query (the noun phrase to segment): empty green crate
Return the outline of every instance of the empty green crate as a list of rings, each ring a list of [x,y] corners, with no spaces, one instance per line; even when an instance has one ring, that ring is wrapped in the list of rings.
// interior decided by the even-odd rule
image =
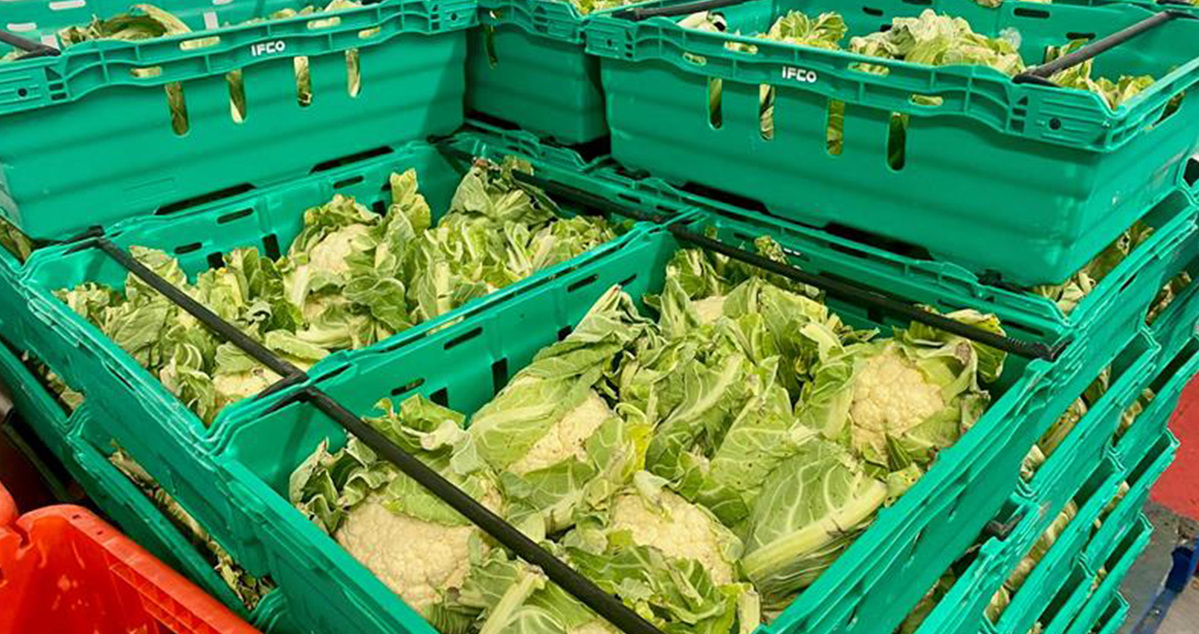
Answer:
[[[286,180],[332,160],[453,131],[462,123],[467,28],[477,23],[476,6],[471,0],[389,0],[328,15],[298,17],[137,42],[95,41],[70,47],[59,56],[20,60],[0,66],[0,210],[27,234],[38,239],[65,239],[88,228],[174,208],[198,197],[237,192]],[[188,123],[173,124],[165,87],[180,85]],[[246,108],[240,121],[233,115],[233,94],[241,90]],[[204,25],[198,2],[192,1],[187,14],[193,26]],[[243,2],[230,16],[252,15]],[[300,99],[301,84],[308,83],[310,100]],[[241,88],[227,75],[241,70]],[[308,72],[304,80],[298,60],[306,60]],[[253,10],[277,8],[260,3]]]
[[[24,271],[21,291],[28,308],[17,313],[26,317],[21,331],[33,350],[61,371],[66,380],[88,394],[97,412],[107,413],[96,423],[128,450],[176,498],[188,501],[193,514],[220,535],[247,528],[228,526],[233,512],[225,495],[212,492],[210,468],[194,457],[208,455],[235,404],[220,414],[210,428],[133,359],[95,327],[51,295],[54,290],[92,281],[122,288],[126,271],[99,249],[66,245],[37,251]],[[416,168],[422,191],[437,214],[444,212],[468,162],[449,158],[434,146],[418,142],[393,153],[326,170],[281,187],[207,204],[183,214],[125,222],[107,232],[112,241],[121,247],[148,246],[162,249],[178,258],[184,271],[192,275],[209,268],[220,254],[238,247],[256,246],[270,254],[286,248],[302,226],[303,210],[326,202],[336,193],[353,196],[368,207],[390,200],[390,190],[384,188],[392,171]],[[547,158],[556,152],[547,148],[541,157],[520,142],[506,146],[501,140],[467,136],[455,143],[468,153],[500,158],[514,152],[532,159],[540,176],[583,188],[608,199],[631,204],[619,195],[638,197],[612,184],[575,171],[578,166],[561,167]],[[616,250],[643,229],[634,227],[622,236],[570,261],[548,268],[515,285],[466,306],[485,306],[515,292],[524,284],[540,284]],[[383,348],[458,319],[463,313],[456,311],[427,322],[376,345]],[[229,550],[250,566],[261,562],[257,539],[248,534],[246,546],[231,545]],[[340,365],[340,354],[333,354],[309,370],[315,376]]]
[[[114,450],[110,445],[95,446],[88,438],[95,417],[86,404],[76,412],[80,428],[67,439],[76,465],[73,470],[77,479],[95,505],[137,543],[202,587],[205,591],[263,631],[285,633],[296,630],[290,622],[282,595],[277,591],[267,594],[251,613],[197,549],[142,491],[113,465],[106,457]]]
[[[1143,515],[1139,514],[1127,523],[1117,547],[1104,561],[1089,561],[1092,570],[1096,571],[1089,599],[1079,612],[1069,628],[1045,633],[1072,632],[1076,627],[1079,632],[1088,632],[1094,628],[1104,614],[1113,598],[1118,596],[1118,591],[1129,570],[1148,545],[1154,530],[1148,519]]]
[[[937,464],[896,505],[882,511],[872,527],[782,615],[762,632],[848,632],[894,626],[961,552],[1016,487],[1020,462],[1034,441],[1132,337],[1132,330],[1103,358],[1075,358],[1069,351],[1055,363],[1010,358],[999,396],[983,418],[961,441],[939,455]],[[543,347],[574,326],[602,293],[618,283],[636,298],[661,288],[665,263],[679,246],[664,228],[638,235],[618,252],[543,284],[530,284],[486,310],[469,313],[464,320],[432,333],[403,334],[394,350],[362,350],[346,356],[346,366],[311,380],[356,413],[367,414],[383,396],[398,400],[420,393],[470,413],[488,400]],[[278,408],[282,393],[249,404],[227,420],[218,459],[233,476],[236,502],[253,517],[244,523],[270,526],[272,573],[286,592],[353,593],[353,598],[335,614],[313,601],[296,598],[290,604],[312,606],[305,622],[334,623],[350,610],[362,631],[430,632],[429,627],[331,539],[307,521],[285,499],[290,472],[324,439],[331,439],[334,449],[344,444],[344,432],[309,405],[297,401]],[[835,250],[823,251],[790,239],[786,224],[756,216],[733,218],[697,214],[686,218],[697,227],[714,227],[721,238],[743,246],[759,235],[769,234],[791,251],[802,252],[804,270],[858,278],[858,259]],[[863,309],[830,300],[831,306],[853,324],[878,323]],[[912,298],[948,311],[952,306],[937,298],[937,288],[930,284]],[[889,289],[898,295],[913,285],[893,275]],[[1008,322],[1009,333],[1026,334],[1018,322]]]
[[[1115,451],[1122,463],[1130,467],[1139,463],[1158,442],[1165,431],[1183,390],[1199,370],[1199,340],[1192,339],[1173,359],[1162,357],[1162,370],[1149,387],[1155,394],[1154,398],[1115,441]]]
[[[516,124],[522,128],[569,145],[586,143],[608,135],[603,96],[600,85],[598,60],[585,54],[581,26],[586,17],[570,2],[563,0],[484,0],[480,5],[481,26],[468,33],[466,105],[468,110]]]
[[[587,51],[600,57],[613,156],[627,167],[650,172],[676,183],[690,183],[759,201],[774,214],[818,226],[839,225],[907,243],[978,272],[995,272],[1014,284],[1057,283],[1079,268],[1178,182],[1185,162],[1199,144],[1199,100],[1184,98],[1167,114],[1168,103],[1199,80],[1199,60],[1188,43],[1199,37],[1199,21],[1176,19],[1096,58],[1098,74],[1151,74],[1159,79],[1152,88],[1113,111],[1096,95],[1081,91],[1019,83],[991,68],[973,66],[931,67],[768,41],[730,33],[760,33],[787,10],[842,12],[852,36],[877,32],[897,16],[914,16],[929,9],[966,18],[980,34],[1019,31],[1025,58],[1039,63],[1047,45],[1065,45],[1068,33],[1108,35],[1154,15],[1156,11],[1122,2],[1097,7],[1006,3],[994,9],[955,0],[883,0],[859,6],[816,0],[756,0],[718,10],[730,24],[725,34],[684,29],[664,17],[635,22],[597,15],[584,25]],[[844,104],[843,141],[839,155],[828,151],[829,122],[834,103]],[[774,87],[774,133],[765,136],[760,119],[762,86]],[[891,135],[892,118],[907,114],[906,134]],[[855,70],[864,61],[890,69],[886,76]],[[914,104],[913,95],[939,97],[940,106]],[[729,42],[753,44],[753,52],[726,49]],[[891,162],[897,144],[902,143],[903,164]]]

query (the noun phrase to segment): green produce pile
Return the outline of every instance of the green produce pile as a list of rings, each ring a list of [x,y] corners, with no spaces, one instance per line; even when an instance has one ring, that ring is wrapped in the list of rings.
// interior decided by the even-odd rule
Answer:
[[[528,165],[510,158],[501,165],[477,160],[458,186],[447,214],[433,227],[431,209],[419,191],[415,169],[391,176],[392,205],[384,215],[376,214],[352,199],[339,195],[327,204],[305,211],[304,226],[285,256],[274,261],[252,248],[237,249],[225,255],[223,267],[202,272],[191,282],[176,260],[160,250],[135,247],[130,251],[139,261],[293,364],[305,369],[331,352],[367,346],[615,238],[615,230],[603,220],[592,217],[561,218],[557,206],[540,191],[515,182],[513,170],[531,170]],[[231,344],[223,341],[168,299],[129,274],[122,291],[91,282],[56,294],[62,301],[90,321],[161,380],[166,387],[209,424],[226,404],[257,394],[280,378]]]
[[[632,299],[616,287],[603,296],[568,337],[544,349],[471,419],[416,396],[395,407],[386,399],[369,423],[557,554],[669,634],[749,632],[784,608],[846,549],[877,514],[917,481],[943,448],[953,444],[983,413],[991,397],[981,385],[994,382],[1003,370],[1004,354],[916,323],[885,336],[848,327],[812,290],[698,250],[682,250],[671,260],[663,293],[645,298],[658,314],[655,322],[639,314]],[[290,500],[442,632],[602,633],[615,631],[540,574],[495,546],[477,529],[352,437],[344,448],[319,447],[291,476]],[[1001,333],[996,319],[963,310],[950,316]],[[760,238],[759,251],[781,258],[777,244]]]

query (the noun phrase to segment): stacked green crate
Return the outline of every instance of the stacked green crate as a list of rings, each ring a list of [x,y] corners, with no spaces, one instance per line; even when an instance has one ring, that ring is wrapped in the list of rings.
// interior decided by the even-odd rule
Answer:
[[[94,281],[120,288],[127,274],[116,263],[86,241],[41,249],[17,273],[22,311],[14,311],[14,331],[21,333],[30,348],[62,370],[63,376],[89,394],[89,406],[96,412],[85,436],[96,448],[118,443],[202,524],[248,570],[261,575],[267,570],[260,525],[249,521],[233,506],[227,484],[211,464],[211,454],[220,442],[229,415],[241,405],[230,406],[210,427],[117,345],[52,295],[55,290]],[[416,142],[394,152],[336,166],[276,188],[201,205],[189,213],[127,221],[108,229],[106,237],[121,248],[149,245],[178,258],[184,271],[192,277],[218,263],[220,254],[237,247],[256,246],[270,254],[291,241],[303,227],[303,210],[329,201],[335,194],[354,197],[363,205],[384,211],[391,195],[387,180],[395,172],[416,169],[421,191],[432,207],[434,223],[450,207],[450,199],[471,162],[439,146]],[[642,203],[667,212],[680,206],[665,199],[637,197],[635,190],[609,178],[588,176],[593,167],[572,153],[552,160],[560,151],[543,147],[528,135],[510,135],[507,140],[464,135],[450,146],[465,155],[500,159],[515,153],[531,160],[539,176],[591,191],[610,201],[628,205]],[[388,350],[494,305],[503,304],[521,288],[542,286],[579,267],[594,266],[646,229],[616,217],[611,225],[616,238],[570,260],[549,266],[514,285],[468,303],[463,308],[418,325],[375,345]],[[309,369],[313,376],[335,373],[343,367],[340,354],[334,354]],[[571,217],[578,209],[565,204],[554,208],[561,218]]]
[[[38,239],[59,240],[126,218],[170,211],[200,197],[218,196],[283,181],[329,161],[454,131],[463,121],[465,30],[476,23],[476,6],[472,0],[386,0],[378,3],[338,2],[306,12],[302,0],[259,2],[189,0],[172,7],[180,16],[155,23],[164,36],[134,41],[106,38],[65,46],[59,54],[45,54],[63,45],[58,30],[67,25],[86,27],[93,15],[112,19],[117,13],[146,11],[110,2],[100,4],[24,2],[6,8],[6,24],[36,49],[30,55],[17,46],[1,45],[0,77],[6,87],[0,98],[0,151],[4,156],[0,206],[4,216]]]
[[[745,246],[761,235],[771,235],[807,271],[855,281],[945,311],[968,305],[1000,313],[1009,334],[1074,342],[1056,363],[1012,359],[999,396],[982,421],[940,458],[937,464],[785,612],[763,632],[842,631],[833,621],[839,614],[856,613],[859,628],[895,623],[965,548],[1004,500],[994,492],[1017,490],[1020,463],[1032,444],[1106,365],[1121,363],[1122,372],[1104,405],[1071,438],[1078,451],[1064,450],[1045,477],[1058,499],[1087,456],[1100,456],[1123,408],[1149,379],[1157,347],[1146,332],[1137,334],[1154,291],[1181,266],[1176,250],[1193,238],[1193,209],[1184,195],[1162,211],[1157,243],[1129,260],[1128,267],[1088,300],[1096,307],[1054,323],[1052,303],[1012,292],[953,285],[954,278],[928,274],[892,255],[757,214],[724,208],[718,213],[699,213],[677,221],[714,234],[728,243]],[[400,399],[420,393],[468,414],[490,399],[540,349],[577,324],[594,299],[615,283],[635,297],[661,289],[663,265],[679,246],[667,229],[648,231],[593,266],[581,267],[547,285],[525,289],[509,302],[389,350],[360,351],[346,356],[345,368],[312,381],[359,415],[368,413],[380,398]],[[294,586],[362,592],[364,631],[432,631],[416,614],[287,502],[289,473],[326,437],[335,449],[345,443],[343,432],[309,405],[295,402],[280,406],[287,393],[242,408],[226,427],[220,455],[253,522],[271,526],[273,575],[295,579]],[[879,318],[864,309],[829,300],[831,307],[858,325],[879,325]],[[834,615],[812,629],[802,629],[804,602],[816,602]],[[1105,491],[1091,507],[1096,517],[1119,485],[1113,463]],[[307,553],[299,561],[290,554],[299,549]],[[273,440],[287,434],[286,446]],[[1129,301],[1122,288],[1140,299]]]
[[[287,634],[298,631],[290,620],[283,596],[276,591],[254,599],[249,607],[217,572],[200,548],[124,475],[107,459],[114,449],[110,445],[94,446],[88,438],[95,422],[90,406],[84,403],[75,409],[64,403],[54,390],[46,385],[44,376],[32,370],[8,347],[0,345],[0,381],[12,395],[15,409],[62,463],[71,477],[75,479],[98,509],[137,543],[199,585],[227,606],[268,634]]]
[[[846,227],[924,249],[935,256],[1021,285],[1059,282],[1079,268],[1174,187],[1199,141],[1199,104],[1179,96],[1199,79],[1199,58],[1181,44],[1199,35],[1199,22],[1188,18],[1163,21],[1156,10],[1128,3],[1081,6],[1006,2],[994,8],[966,0],[883,0],[858,9],[820,0],[754,0],[716,9],[728,24],[705,30],[665,18],[636,21],[596,15],[584,25],[587,51],[600,57],[613,156],[628,168],[643,170],[676,183],[690,183],[757,201],[776,215],[819,226]],[[1111,77],[1149,75],[1157,80],[1135,97],[1113,109],[1098,94],[1023,81],[985,65],[933,66],[755,37],[792,10],[814,20],[825,11],[838,11],[849,29],[841,44],[891,28],[893,18],[913,18],[927,11],[963,18],[980,34],[1001,39],[1030,65],[1042,63],[1046,49],[1079,38],[1095,40],[1148,20],[1158,21],[1130,43],[1109,48],[1094,60],[1095,73]],[[792,39],[812,35],[801,29]]]

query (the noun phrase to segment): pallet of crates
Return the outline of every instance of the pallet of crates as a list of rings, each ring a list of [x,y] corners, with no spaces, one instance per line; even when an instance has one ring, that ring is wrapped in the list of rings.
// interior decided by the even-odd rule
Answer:
[[[584,26],[587,51],[600,58],[613,157],[626,166],[702,191],[749,200],[781,218],[895,241],[1013,285],[1056,284],[1069,277],[1175,187],[1186,161],[1199,146],[1199,104],[1185,92],[1199,80],[1199,57],[1184,44],[1199,35],[1193,12],[1116,3],[1099,6],[1039,5],[1011,1],[989,8],[969,0],[885,1],[850,7],[821,0],[748,0],[689,17],[633,20],[604,15],[592,17]],[[933,55],[917,34],[938,32],[975,47],[960,55]],[[1067,48],[1074,54],[1048,60],[1045,51]],[[1072,86],[1105,86],[1103,95]]]
[[[198,585],[232,611],[265,632],[292,632],[297,630],[288,622],[281,594],[245,574],[220,548],[196,521],[171,500],[169,495],[144,481],[133,481],[133,477],[142,475],[140,468],[122,452],[118,453],[108,440],[94,445],[88,437],[95,433],[90,409],[79,393],[71,391],[62,382],[47,380],[48,368],[23,361],[11,348],[6,346],[0,350],[0,379],[14,395],[14,407],[45,445],[54,449],[54,457],[61,461],[67,472],[81,487],[98,510],[136,543]]]
[[[450,133],[461,124],[465,78],[466,30],[477,22],[476,5],[468,0],[388,0],[366,4],[352,0],[309,6],[302,0],[260,2],[192,0],[172,3],[169,12],[152,7],[132,8],[118,2],[61,3],[40,1],[13,3],[5,10],[5,31],[0,31],[0,82],[6,87],[0,98],[0,151],[4,156],[0,205],[4,217],[36,240],[60,240],[128,217],[168,212],[200,197],[213,198],[282,181],[339,157],[384,151],[415,139]]]
[[[365,350],[345,356],[346,366],[239,410],[226,426],[217,463],[236,481],[242,507],[254,511],[252,523],[270,527],[273,575],[322,592],[351,587],[372,598],[381,630],[429,632],[447,628],[444,610],[427,596],[405,595],[414,605],[396,599],[393,589],[404,595],[402,582],[378,561],[359,562],[342,546],[358,541],[359,530],[331,539],[319,526],[335,533],[349,507],[328,515],[320,511],[334,498],[353,508],[363,497],[337,495],[344,482],[319,477],[320,502],[303,497],[316,465],[361,452],[347,443],[344,414],[330,415],[330,400],[388,429],[398,419],[379,409],[382,398],[399,407],[399,421],[425,408],[448,407],[462,414],[434,410],[459,425],[469,416],[474,422],[512,387],[543,371],[519,372],[547,355],[556,341],[565,350],[597,338],[587,313],[613,284],[625,290],[639,312],[647,309],[639,300],[649,294],[652,306],[662,306],[666,266],[680,249],[695,245],[735,259],[754,249],[755,239],[769,235],[782,249],[769,252],[778,259],[748,258],[780,276],[779,259],[801,267],[800,278],[829,290],[829,306],[855,327],[900,325],[920,313],[910,303],[927,305],[944,312],[968,306],[999,314],[1013,350],[1054,359],[1009,358],[1002,377],[991,385],[995,403],[956,444],[940,452],[928,472],[891,506],[880,511],[871,526],[828,569],[804,579],[805,590],[795,602],[769,596],[771,622],[758,627],[760,632],[887,631],[897,626],[953,561],[969,546],[1005,500],[996,491],[1015,492],[1026,453],[1106,367],[1122,360],[1122,385],[1102,406],[1109,414],[1148,377],[1146,356],[1157,349],[1139,328],[1158,289],[1183,266],[1179,250],[1195,241],[1194,205],[1183,191],[1148,212],[1158,230],[1067,315],[1051,299],[967,281],[957,267],[917,261],[756,213],[721,207],[643,234],[593,266],[582,267],[549,284],[529,287],[487,310],[435,331],[413,333],[390,350]],[[1062,452],[1054,472],[1063,481],[1078,477],[1082,447],[1098,455],[1106,436],[1094,430],[1071,435],[1081,452]],[[1115,415],[1095,423],[1095,429],[1115,430]],[[316,523],[292,506],[299,501]]]
[[[248,522],[211,463],[211,452],[220,444],[226,411],[218,406],[195,410],[195,383],[175,382],[168,389],[157,377],[197,379],[197,374],[180,374],[172,356],[169,369],[141,366],[156,357],[126,352],[169,337],[152,327],[202,326],[180,310],[148,324],[119,307],[158,310],[172,304],[167,296],[158,296],[137,271],[170,275],[167,285],[188,285],[189,293],[209,283],[233,293],[206,295],[213,309],[229,316],[241,292],[265,297],[282,253],[322,266],[359,248],[368,254],[382,294],[395,292],[396,282],[388,282],[387,254],[399,256],[400,243],[426,231],[420,254],[435,253],[448,233],[463,232],[465,239],[447,243],[437,266],[446,267],[452,257],[469,266],[487,264],[487,271],[455,271],[451,280],[430,276],[414,283],[412,318],[389,329],[379,324],[376,338],[348,341],[342,347],[370,345],[388,349],[413,331],[435,329],[463,318],[460,307],[477,312],[525,285],[541,285],[616,250],[643,230],[633,222],[577,217],[578,205],[509,182],[507,156],[520,153],[539,177],[591,190],[599,199],[625,206],[639,200],[632,189],[617,189],[585,174],[590,167],[579,160],[552,162],[533,151],[538,147],[526,134],[511,142],[467,135],[448,144],[456,151],[418,142],[385,154],[340,164],[280,186],[206,204],[168,216],[130,220],[108,229],[103,235],[38,250],[20,272],[18,288],[29,315],[22,329],[35,353],[86,395],[93,413],[85,440],[106,456],[115,442],[251,576],[269,576],[261,543],[262,527]],[[345,615],[308,599],[291,622],[334,629]],[[297,377],[281,371],[270,379],[269,368],[258,368],[244,397]],[[335,353],[323,361],[309,360],[303,367],[314,374],[331,372],[342,365]],[[504,248],[471,258],[450,248],[481,249],[497,235]],[[305,250],[337,231],[343,219],[350,228],[313,255]],[[398,241],[380,247],[365,236],[369,225]],[[288,358],[295,361],[296,341],[290,340]],[[123,328],[112,328],[113,319],[126,319]],[[252,315],[269,315],[278,303]],[[199,340],[185,339],[182,353]],[[237,353],[232,344],[216,354]],[[671,209],[665,201],[654,208]]]

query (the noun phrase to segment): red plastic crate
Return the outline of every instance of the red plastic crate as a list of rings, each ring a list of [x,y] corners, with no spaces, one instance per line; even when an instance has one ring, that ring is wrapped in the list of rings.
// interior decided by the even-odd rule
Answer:
[[[258,632],[214,599],[86,509],[70,505],[51,506],[20,515],[8,491],[0,485],[0,634],[9,634],[52,631],[58,634],[168,634],[249,634]]]

